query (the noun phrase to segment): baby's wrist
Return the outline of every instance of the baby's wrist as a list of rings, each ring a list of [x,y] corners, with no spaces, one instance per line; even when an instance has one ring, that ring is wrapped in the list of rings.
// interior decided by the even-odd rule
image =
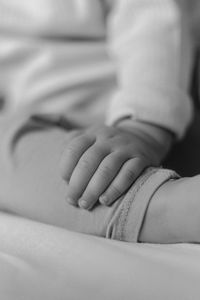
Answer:
[[[164,158],[171,148],[172,145],[175,139],[175,137],[173,133],[166,129],[153,124],[144,122],[139,120],[134,120],[130,118],[126,118],[119,120],[115,125],[115,126],[139,135],[148,139],[151,139],[152,143],[154,143],[158,145],[160,154]]]

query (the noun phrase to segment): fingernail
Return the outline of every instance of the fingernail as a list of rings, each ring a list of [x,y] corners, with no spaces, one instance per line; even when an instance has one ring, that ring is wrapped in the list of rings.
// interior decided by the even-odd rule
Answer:
[[[107,197],[105,195],[101,195],[99,198],[99,202],[104,205],[106,205],[108,201]]]
[[[79,206],[84,209],[88,209],[89,205],[88,207],[88,202],[86,200],[82,199],[80,199],[79,202]]]
[[[77,206],[77,205],[74,199],[69,197],[68,196],[67,201],[70,205]]]

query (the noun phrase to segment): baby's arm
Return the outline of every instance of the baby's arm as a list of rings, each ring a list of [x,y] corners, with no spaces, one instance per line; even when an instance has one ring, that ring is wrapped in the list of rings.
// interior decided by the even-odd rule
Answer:
[[[165,128],[175,134],[176,138],[181,138],[184,134],[187,127],[190,122],[192,114],[192,104],[187,93],[190,79],[190,74],[192,63],[192,44],[189,32],[188,18],[186,14],[182,13],[176,2],[172,0],[138,0],[126,1],[120,0],[113,2],[113,10],[108,19],[108,47],[110,54],[116,65],[118,85],[112,99],[107,117],[107,124],[113,124],[122,118],[127,117],[152,124],[159,127]]]
[[[125,120],[118,123],[117,127],[109,126],[102,126],[88,129],[71,139],[71,141],[63,152],[62,158],[60,163],[62,176],[68,182],[68,193],[66,196],[70,204],[78,205],[83,208],[90,209],[99,201],[106,206],[111,204],[126,192],[145,168],[151,165],[158,166],[161,162],[170,147],[172,139],[172,134],[165,130],[149,124],[139,122],[135,122],[131,120]]]
[[[145,168],[150,165],[158,166],[170,147],[172,136],[169,132],[180,138],[183,134],[189,122],[191,115],[191,105],[186,91],[190,72],[191,51],[187,33],[182,24],[181,14],[174,1],[153,0],[149,1],[143,0],[125,1],[121,0],[114,3],[108,18],[108,25],[109,37],[108,42],[111,55],[117,65],[118,85],[108,113],[107,122],[108,126],[87,130],[69,144],[61,161],[61,167],[63,178],[69,182],[68,200],[73,204],[77,204],[87,209],[92,207],[99,199],[102,204],[110,204],[125,192]],[[180,63],[183,55],[184,64]],[[121,121],[126,118],[130,120]]]

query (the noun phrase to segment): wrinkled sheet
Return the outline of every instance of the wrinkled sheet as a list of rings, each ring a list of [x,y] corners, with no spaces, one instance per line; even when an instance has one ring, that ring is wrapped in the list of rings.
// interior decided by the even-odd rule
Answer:
[[[124,299],[129,300],[182,299],[200,299],[200,246],[187,244],[171,245],[133,244],[104,239],[72,232],[56,227],[1,213],[0,220],[0,299],[5,300],[36,300],[44,299],[53,300],[77,300],[81,299],[110,300]]]

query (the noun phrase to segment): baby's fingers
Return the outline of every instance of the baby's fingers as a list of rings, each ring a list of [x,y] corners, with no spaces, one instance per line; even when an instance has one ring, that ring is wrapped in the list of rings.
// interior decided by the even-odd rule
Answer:
[[[60,169],[62,177],[67,181],[69,181],[72,173],[80,158],[87,149],[95,142],[96,138],[94,136],[80,135],[82,136],[75,137],[72,141],[68,143],[62,154],[60,161]]]
[[[126,192],[128,189],[134,182],[140,174],[148,164],[146,160],[142,158],[134,158],[127,160],[123,166],[120,170],[118,174],[115,178],[111,183],[106,191],[101,195],[99,199],[100,203],[104,204],[105,205],[109,205],[111,204]]]
[[[111,153],[110,155],[106,156],[99,166],[89,182],[80,200],[79,201],[79,205],[83,208],[87,209],[91,209],[94,205],[99,199],[99,197],[107,188],[113,179],[119,171],[121,167],[125,161],[127,156],[119,153]]]
[[[76,204],[78,200],[81,196],[86,188],[89,182],[104,158],[108,155],[110,150],[106,147],[99,145],[95,143],[95,144],[90,147],[83,154],[79,160],[75,168],[72,173],[69,183],[68,190],[68,199],[72,204],[73,202]]]

